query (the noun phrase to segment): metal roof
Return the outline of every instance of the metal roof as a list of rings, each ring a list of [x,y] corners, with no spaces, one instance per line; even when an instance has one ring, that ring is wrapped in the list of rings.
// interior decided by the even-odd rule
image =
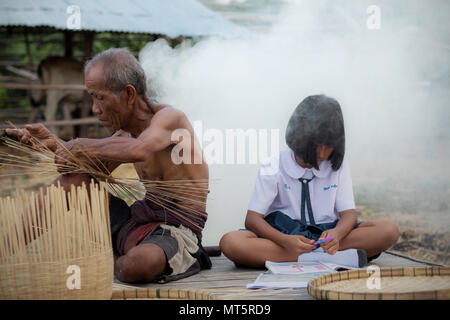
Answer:
[[[0,5],[0,26],[52,27],[63,30],[70,29],[85,31],[106,32],[121,32],[140,33],[163,34],[173,38],[180,36],[199,36],[210,35],[235,36],[246,33],[245,29],[228,21],[219,14],[207,8],[195,0],[64,0],[1,0]],[[80,11],[79,29],[74,18],[75,11],[68,11],[69,6],[78,6]],[[73,23],[68,25],[68,20],[75,23],[75,29]]]

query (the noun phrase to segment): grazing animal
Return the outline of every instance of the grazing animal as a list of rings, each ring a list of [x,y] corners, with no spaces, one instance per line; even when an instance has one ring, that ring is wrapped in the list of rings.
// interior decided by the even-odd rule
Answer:
[[[90,108],[87,100],[89,97],[83,90],[63,89],[48,89],[44,90],[38,89],[31,90],[31,105],[34,107],[30,116],[30,122],[35,122],[39,112],[39,106],[43,104],[46,96],[47,103],[44,114],[46,121],[52,121],[56,119],[58,108],[61,105],[64,120],[71,120],[73,111],[80,110],[80,117],[88,117]],[[84,85],[84,64],[72,58],[53,56],[49,56],[40,62],[37,73],[38,77],[37,83],[45,85],[58,84],[73,84]],[[62,137],[69,138],[74,137],[74,130],[73,126],[67,126],[58,131],[58,135]],[[56,132],[55,126],[49,126],[52,131]]]

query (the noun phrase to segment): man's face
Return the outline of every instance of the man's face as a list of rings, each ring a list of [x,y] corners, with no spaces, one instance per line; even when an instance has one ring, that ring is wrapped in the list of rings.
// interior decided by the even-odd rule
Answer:
[[[85,85],[93,100],[92,111],[98,118],[102,124],[112,132],[114,132],[122,128],[123,124],[122,121],[125,108],[121,108],[120,98],[114,93],[104,87],[103,80],[103,67],[100,63],[92,67],[85,76]]]

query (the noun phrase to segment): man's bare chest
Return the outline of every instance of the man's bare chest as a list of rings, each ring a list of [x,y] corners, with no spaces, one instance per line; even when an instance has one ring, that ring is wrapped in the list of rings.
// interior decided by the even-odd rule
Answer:
[[[178,166],[172,162],[170,150],[166,149],[157,153],[153,155],[143,162],[138,162],[134,164],[137,173],[140,179],[147,180],[157,181],[161,180],[174,179],[177,174],[174,173],[182,171],[182,166]]]

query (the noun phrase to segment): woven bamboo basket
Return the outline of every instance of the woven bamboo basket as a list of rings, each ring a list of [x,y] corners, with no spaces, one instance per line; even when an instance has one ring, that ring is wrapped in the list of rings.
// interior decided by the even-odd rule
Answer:
[[[171,288],[167,287],[167,288],[161,287],[163,288],[132,288],[114,289],[111,299],[113,300],[146,299],[164,299],[187,300],[212,300],[214,299],[210,293],[204,290],[200,289],[195,289],[187,290],[189,289]]]
[[[314,279],[309,282],[307,290],[310,295],[317,299],[326,300],[450,300],[450,267],[432,267],[401,268],[381,268],[378,275],[380,278],[379,286],[373,286],[372,282],[374,275],[363,269],[344,271],[327,274]]]
[[[0,299],[110,299],[112,294],[113,272],[113,257],[110,231],[107,190],[105,186],[91,184],[89,192],[85,186],[66,192],[60,187],[52,186],[37,194],[23,192],[12,198],[0,198]]]

